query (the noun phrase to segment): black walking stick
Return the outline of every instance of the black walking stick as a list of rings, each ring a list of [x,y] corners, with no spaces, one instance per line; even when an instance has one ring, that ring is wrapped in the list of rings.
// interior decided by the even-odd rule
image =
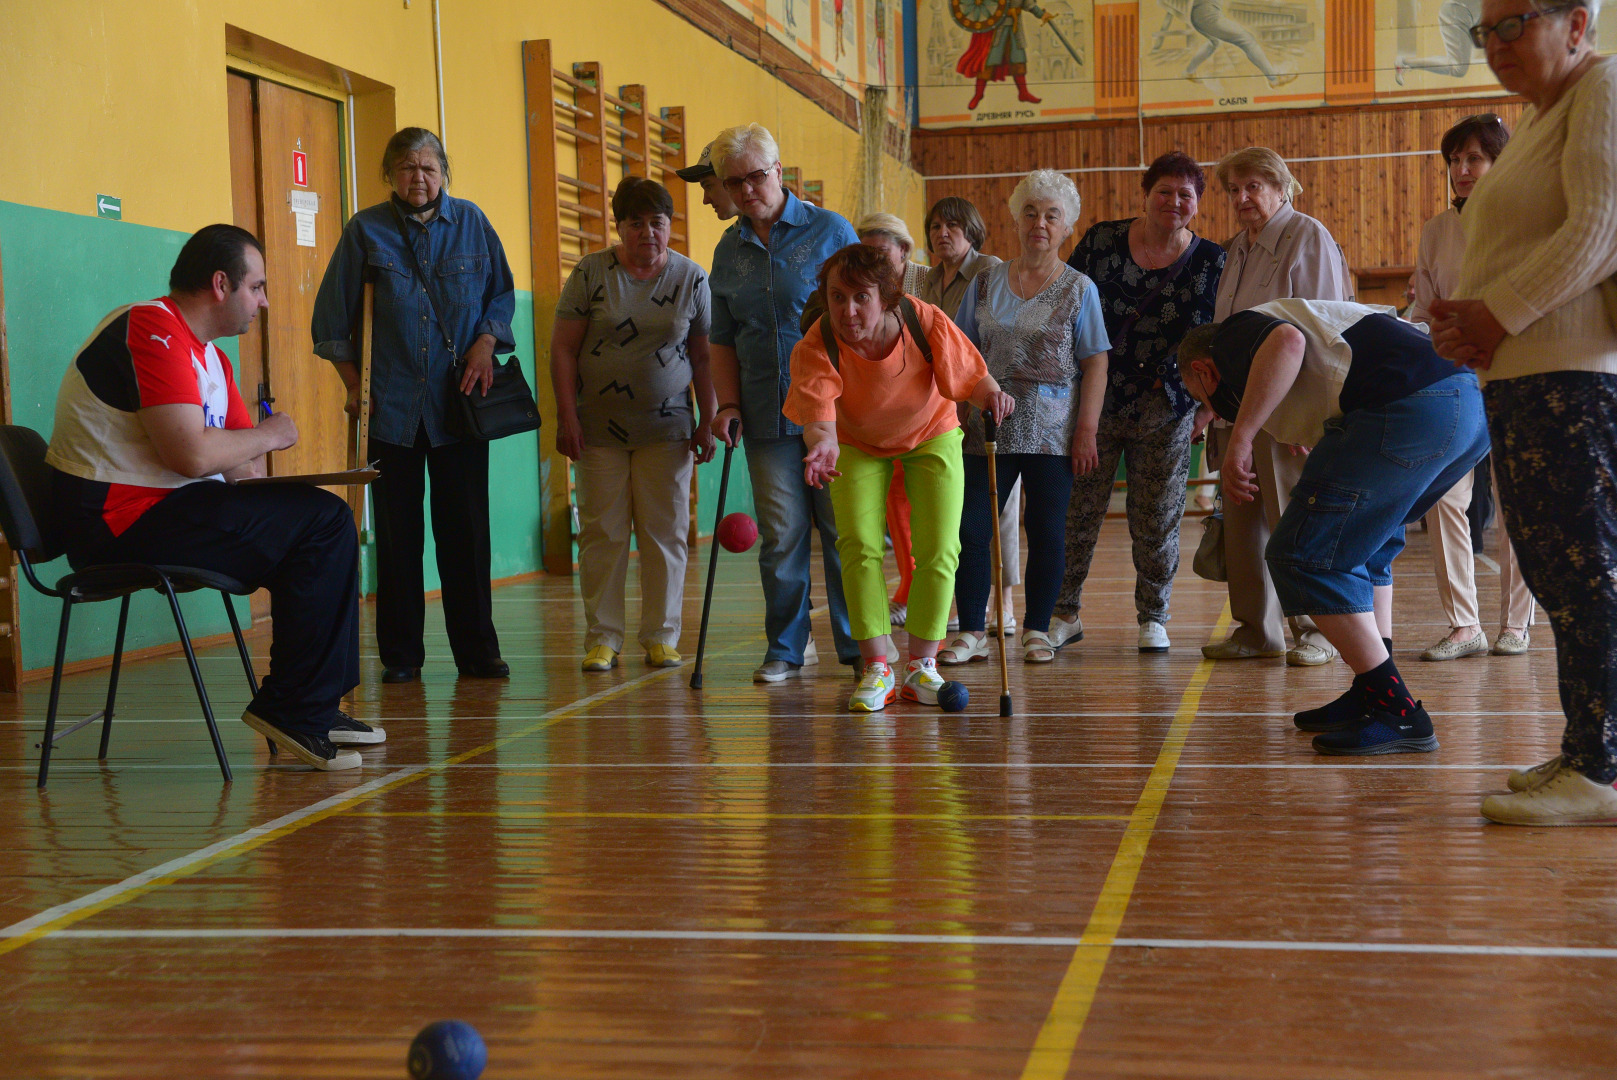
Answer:
[[[693,672],[689,684],[692,689],[701,689],[703,685],[702,665],[716,573],[719,544],[718,533],[720,524],[723,520],[728,481],[737,434],[737,420],[732,420],[728,432],[728,439],[725,451],[713,533],[711,540],[710,559],[698,643]]]
[[[999,505],[995,461],[997,425],[992,412],[983,410],[984,435],[991,509],[991,523],[992,585],[990,593],[991,600],[996,600],[1002,581],[1002,556],[1000,535],[998,527]],[[999,713],[1000,717],[1011,717],[1013,713],[1012,700],[1009,689],[1005,639],[1006,635],[1003,628],[993,635],[998,641],[1002,688]]]

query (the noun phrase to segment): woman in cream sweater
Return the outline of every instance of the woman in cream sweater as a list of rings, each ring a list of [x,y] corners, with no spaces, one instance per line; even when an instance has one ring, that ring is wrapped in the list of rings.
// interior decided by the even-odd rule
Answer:
[[[1474,190],[1463,217],[1465,252],[1455,300],[1433,302],[1434,340],[1442,355],[1477,369],[1483,379],[1501,496],[1527,583],[1548,612],[1555,634],[1566,726],[1559,756],[1509,777],[1510,794],[1488,796],[1482,803],[1483,816],[1500,823],[1542,825],[1617,823],[1617,640],[1610,629],[1617,624],[1617,333],[1601,292],[1617,268],[1617,61],[1596,56],[1593,39],[1598,0],[1578,0],[1544,8],[1528,0],[1486,0],[1473,35],[1503,87],[1531,103],[1510,143]]]

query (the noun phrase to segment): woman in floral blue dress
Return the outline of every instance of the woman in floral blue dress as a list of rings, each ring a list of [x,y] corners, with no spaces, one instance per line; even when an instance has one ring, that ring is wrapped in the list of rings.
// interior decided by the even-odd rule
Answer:
[[[1190,231],[1205,183],[1201,168],[1177,150],[1159,157],[1143,175],[1144,213],[1137,218],[1097,223],[1088,230],[1069,258],[1069,264],[1096,282],[1111,347],[1107,393],[1097,432],[1099,468],[1075,479],[1067,516],[1065,573],[1049,635],[1057,645],[1082,638],[1080,599],[1121,456],[1127,460],[1127,512],[1137,577],[1135,595],[1141,652],[1162,652],[1170,645],[1165,627],[1173,579],[1179,564],[1179,525],[1184,511],[1192,442],[1208,422],[1179,379],[1175,358],[1177,345],[1191,327],[1212,321],[1216,293],[1225,258],[1224,249]]]

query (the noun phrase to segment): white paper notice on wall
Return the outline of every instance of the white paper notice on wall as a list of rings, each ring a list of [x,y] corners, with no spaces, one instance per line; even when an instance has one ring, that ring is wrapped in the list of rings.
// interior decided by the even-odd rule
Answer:
[[[296,246],[316,247],[316,217],[315,213],[295,212],[296,226]]]
[[[317,192],[293,190],[289,192],[289,202],[296,221],[296,246],[316,247],[316,232],[315,221],[319,208],[319,196]]]

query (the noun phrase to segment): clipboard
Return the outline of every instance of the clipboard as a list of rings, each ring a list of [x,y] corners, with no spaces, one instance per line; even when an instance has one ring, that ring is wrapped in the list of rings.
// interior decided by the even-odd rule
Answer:
[[[380,476],[380,470],[373,464],[367,467],[323,473],[262,476],[229,481],[230,484],[242,486],[287,483],[300,483],[325,487],[343,487],[369,484]]]

